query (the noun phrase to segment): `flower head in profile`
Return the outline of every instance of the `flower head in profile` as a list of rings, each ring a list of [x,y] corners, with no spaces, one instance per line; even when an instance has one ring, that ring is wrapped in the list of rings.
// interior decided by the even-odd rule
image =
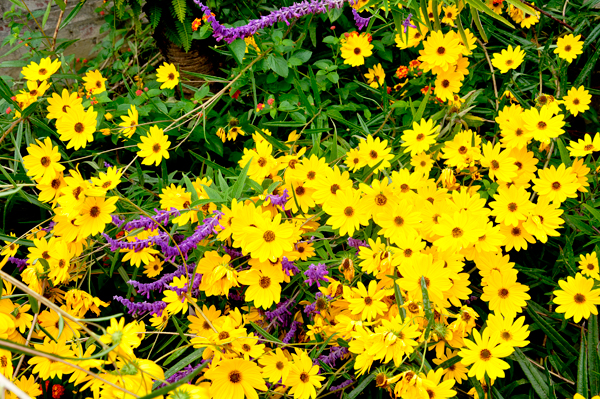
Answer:
[[[576,143],[573,139],[570,143],[570,146],[566,148],[569,150],[571,157],[584,157],[595,152],[600,151],[600,133],[596,133],[593,138],[589,134],[585,133],[583,141],[582,139],[578,139]]]
[[[163,88],[172,89],[177,86],[179,82],[179,78],[180,74],[174,64],[170,63],[168,65],[165,61],[157,70],[157,82],[162,83],[159,89],[165,89]]]
[[[121,116],[122,122],[118,125],[122,127],[121,132],[125,137],[130,138],[135,133],[138,123],[138,119],[139,115],[135,105],[131,105],[130,109],[127,111],[127,115]]]
[[[558,38],[557,43],[557,47],[554,51],[559,57],[569,62],[569,63],[576,59],[579,54],[582,54],[583,50],[583,41],[580,41],[581,35],[574,36],[573,34],[569,34],[561,38]]]
[[[165,135],[162,129],[155,125],[150,128],[148,135],[139,138],[143,141],[137,145],[140,149],[137,154],[143,158],[142,164],[147,165],[151,165],[153,162],[157,167],[163,159],[169,159],[168,149],[171,143],[168,140],[168,136]]]
[[[107,79],[102,76],[99,70],[93,71],[88,71],[84,77],[83,77],[85,89],[91,94],[99,94],[106,91],[105,82]]]
[[[368,69],[368,73],[364,75],[367,79],[369,85],[374,88],[382,87],[385,79],[385,73],[381,64],[379,63]]]
[[[525,52],[518,45],[513,49],[512,45],[509,45],[507,49],[493,55],[492,65],[500,70],[501,73],[507,73],[511,69],[515,69],[524,61]]]

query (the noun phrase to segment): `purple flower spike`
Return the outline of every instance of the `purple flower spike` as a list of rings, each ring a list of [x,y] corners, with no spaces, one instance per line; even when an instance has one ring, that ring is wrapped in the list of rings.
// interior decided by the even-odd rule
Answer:
[[[402,24],[404,28],[403,33],[406,33],[409,26],[416,29],[417,27],[411,23],[412,14],[410,12],[405,20],[404,20]]]
[[[213,37],[218,41],[225,40],[228,44],[239,38],[245,38],[253,35],[259,30],[272,26],[277,22],[283,22],[289,25],[291,19],[300,18],[309,14],[316,14],[325,13],[334,8],[340,8],[349,0],[305,0],[294,4],[288,7],[284,7],[258,19],[252,20],[246,25],[238,27],[228,28],[224,27],[212,14],[211,10],[199,0],[194,0],[207,18],[207,23],[210,23],[213,29]]]
[[[363,29],[369,24],[371,17],[365,18],[361,17],[359,13],[353,8],[352,11],[354,18],[355,23],[359,31]]]
[[[141,316],[148,312],[155,315],[159,316],[168,304],[162,301],[151,302],[153,303],[145,302],[134,302],[120,296],[114,296],[113,299],[119,302],[128,308],[128,313],[134,316]]]
[[[282,207],[283,211],[285,211],[285,205],[287,202],[289,198],[288,190],[284,189],[282,194],[280,195],[274,195],[270,194],[266,196],[265,200],[269,200],[271,204]]]
[[[319,288],[321,286],[319,281],[328,281],[324,278],[328,273],[328,271],[325,264],[320,263],[316,265],[315,264],[311,264],[308,269],[304,274],[308,279],[303,282],[308,283],[309,287],[315,282]]]

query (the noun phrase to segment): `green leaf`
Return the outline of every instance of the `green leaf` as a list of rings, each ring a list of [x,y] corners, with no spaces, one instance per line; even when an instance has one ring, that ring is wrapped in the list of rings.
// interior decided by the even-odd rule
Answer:
[[[580,347],[578,364],[577,383],[577,393],[586,397],[588,396],[588,385],[587,364],[587,360],[588,354],[586,348],[584,331],[582,329],[580,337]]]
[[[594,395],[600,391],[600,364],[597,347],[599,340],[599,334],[598,315],[591,315],[588,320],[587,359],[589,370],[589,389]]]
[[[572,165],[572,163],[571,159],[562,139],[560,137],[556,139],[556,143],[558,147],[562,163],[564,163],[567,167]]]
[[[191,198],[192,202],[194,202],[198,200],[198,194],[195,188],[194,187],[192,182],[186,174],[183,175],[183,180],[186,186],[187,192],[188,190],[191,194]]]
[[[71,11],[66,18],[62,21],[60,26],[59,29],[60,30],[67,26],[78,14],[84,5],[85,5],[86,1],[85,0],[83,1],[79,1],[77,4]]]
[[[34,314],[39,312],[39,306],[38,302],[33,296],[29,295],[28,294],[29,303],[31,307],[31,310]]]
[[[487,396],[484,392],[483,388],[479,380],[478,380],[474,377],[469,377],[469,381],[470,381],[472,386],[475,388],[479,398],[487,398]]]
[[[236,175],[233,171],[229,170],[218,164],[205,158],[200,155],[193,152],[193,151],[189,150],[188,152],[193,156],[199,160],[210,166],[212,168],[216,170],[220,170],[224,175],[228,176],[235,177]]]
[[[21,191],[22,187],[23,186],[17,186],[17,187],[0,191],[0,198],[13,195]]]
[[[462,358],[459,356],[455,356],[451,358],[450,358],[445,361],[441,363],[437,366],[439,368],[446,369],[455,364],[461,361]]]
[[[66,5],[64,1],[62,0],[54,0],[55,2],[63,12],[65,11]]]
[[[598,46],[592,56],[588,60],[584,66],[581,72],[575,81],[572,87],[578,87],[582,85],[584,81],[591,73],[591,72],[595,70],[596,64],[600,55],[600,46]]]
[[[165,373],[165,378],[169,378],[177,372],[181,370],[185,367],[190,364],[194,361],[201,358],[205,348],[201,348],[194,351],[194,352],[182,359],[169,369]]]
[[[191,373],[174,383],[153,391],[149,394],[145,396],[140,397],[137,399],[152,399],[158,396],[162,396],[167,394],[174,390],[178,387],[190,381],[198,375],[208,363],[205,362],[199,367]],[[204,351],[203,347],[200,351]]]
[[[272,54],[268,57],[267,61],[270,69],[283,78],[287,78],[289,71],[287,61],[283,57],[279,56],[275,56]]]
[[[578,352],[572,345],[545,320],[545,318],[540,315],[534,310],[527,306],[526,310],[530,315],[535,322],[542,330],[548,337],[551,340],[556,344],[558,350],[560,350],[566,354],[572,356],[577,356]]]
[[[600,212],[595,209],[595,208],[591,206],[586,203],[582,204],[582,205],[596,220],[600,222]]]
[[[289,151],[289,147],[285,144],[278,140],[274,137],[266,134],[260,128],[251,125],[251,127],[255,129],[257,133],[258,133],[266,140],[276,148],[280,150],[285,152]]]
[[[513,29],[515,29],[514,25],[507,20],[503,17],[497,14],[493,11],[484,3],[480,0],[466,0],[469,5],[473,8],[473,7],[495,19],[502,22]],[[477,20],[479,20],[479,16],[477,14]]]
[[[247,162],[246,166],[244,168],[239,175],[235,183],[232,188],[232,198],[240,199],[247,180],[248,175],[248,171],[251,164],[251,162]]]
[[[250,323],[255,330],[261,335],[266,338],[270,340],[278,343],[282,343],[283,342],[276,337],[270,334],[265,330],[261,327],[254,323],[255,322],[250,321]]]
[[[359,383],[357,387],[350,392],[347,397],[349,399],[353,399],[357,397],[375,378],[377,374],[373,373],[367,376]]]
[[[246,44],[244,40],[242,39],[235,39],[231,44],[227,44],[233,56],[239,65],[242,65],[246,50]]]
[[[534,367],[527,357],[523,353],[521,349],[515,346],[514,353],[510,356],[519,363],[522,369],[530,383],[540,399],[550,399],[551,397],[550,390],[546,382],[546,378],[542,375],[538,369]]]
[[[186,11],[186,1],[184,0],[171,0],[172,2],[173,8],[176,15],[179,21],[179,22],[183,23],[185,19]]]
[[[188,348],[189,347],[182,347],[177,349],[164,361],[163,366],[166,366],[183,354]]]
[[[475,7],[470,7],[470,9],[473,21],[475,23],[478,30],[481,35],[483,40],[487,43],[488,39],[485,31],[481,23],[477,8]]]
[[[52,2],[48,2],[48,4],[45,12],[43,16],[42,23],[42,28],[45,28],[48,18],[49,17],[52,4]]]
[[[59,316],[58,327],[59,329],[57,338],[59,338],[61,335],[63,331],[65,323],[64,320],[63,316],[60,314],[57,315]]]

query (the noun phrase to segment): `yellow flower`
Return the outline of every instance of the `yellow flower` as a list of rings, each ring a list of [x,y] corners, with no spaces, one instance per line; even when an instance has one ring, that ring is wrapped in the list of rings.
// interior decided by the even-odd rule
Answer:
[[[586,276],[592,277],[597,280],[600,279],[599,272],[600,274],[598,258],[597,257],[596,252],[593,252],[589,254],[581,254],[580,256],[579,269],[581,269],[581,273]]]
[[[370,43],[367,35],[363,33],[364,34],[351,33],[341,48],[341,55],[344,59],[344,63],[353,66],[359,66],[364,64],[364,58],[372,55],[373,45]]]
[[[102,76],[99,70],[93,71],[88,71],[83,78],[85,88],[89,93],[94,95],[99,94],[106,91],[105,82],[107,79]]]
[[[439,126],[432,120],[423,118],[418,122],[413,122],[412,129],[405,130],[401,138],[404,142],[400,145],[403,147],[407,147],[403,152],[410,152],[411,156],[414,156],[420,153],[428,151],[431,145],[435,144]]]
[[[103,232],[107,224],[112,221],[110,214],[116,210],[115,204],[118,198],[117,196],[107,198],[101,197],[89,197],[85,199],[79,215],[76,220],[76,225],[81,226],[80,237],[83,238]]]
[[[563,127],[565,123],[563,114],[559,114],[555,116],[548,105],[544,105],[538,111],[535,107],[525,111],[524,110],[523,117],[525,125],[524,126],[527,133],[533,135],[533,138],[543,143],[549,144],[551,139],[555,138],[564,133]]]
[[[131,105],[130,109],[128,111],[128,115],[121,116],[122,122],[118,125],[122,127],[121,132],[126,138],[131,138],[135,131],[138,124],[138,112],[135,105]]]
[[[162,129],[155,125],[150,127],[148,135],[139,138],[143,141],[137,145],[141,150],[137,152],[138,156],[143,157],[142,165],[150,165],[154,163],[156,167],[160,164],[163,158],[169,159],[168,149],[171,143],[168,140],[168,136],[165,135]]]
[[[381,63],[375,65],[372,69],[368,67],[368,73],[363,76],[368,79],[367,83],[374,88],[382,87],[385,79],[385,73],[382,67]]]
[[[313,364],[312,360],[303,350],[297,349],[295,355],[293,355],[293,362],[288,377],[284,382],[285,385],[290,386],[289,394],[293,394],[295,399],[315,399],[317,394],[316,389],[322,386],[321,382],[326,378],[318,375],[319,371],[319,366]]]
[[[180,277],[175,277],[173,281],[169,286],[178,289],[177,291],[170,289],[164,290],[164,296],[163,301],[167,303],[166,311],[171,315],[176,314],[180,312],[187,313],[188,307],[188,300],[186,296],[187,286],[188,281],[187,277],[184,276]]]
[[[70,93],[64,88],[60,97],[57,93],[52,93],[52,97],[48,99],[49,106],[47,108],[48,113],[47,118],[50,119],[55,119],[59,120],[67,115],[67,110],[72,107],[76,108],[81,106],[82,100],[83,99],[79,98],[76,92]]]
[[[262,216],[254,220],[255,226],[248,226],[246,229],[246,244],[244,249],[248,251],[252,257],[258,259],[262,262],[269,260],[274,260],[282,256],[285,251],[292,251],[293,245],[297,240],[297,232],[293,225],[288,222],[281,223],[281,215],[279,212],[274,218]]]
[[[172,89],[177,86],[179,82],[179,78],[180,74],[174,64],[170,63],[168,65],[165,61],[157,70],[157,82],[164,83],[160,87],[160,89],[165,89],[163,88]]]
[[[57,60],[51,61],[50,57],[40,59],[40,63],[32,62],[27,66],[23,68],[21,72],[25,78],[30,81],[37,81],[35,80],[45,81],[59,69],[61,65],[61,62]]]
[[[86,111],[81,105],[69,107],[63,117],[56,122],[56,127],[62,141],[68,141],[66,148],[74,148],[75,150],[86,147],[87,143],[93,141],[93,134],[96,130],[97,119],[97,113],[91,106]]]
[[[262,370],[263,377],[272,383],[276,383],[279,381],[286,381],[291,368],[291,363],[280,348],[276,348],[275,350],[270,352],[264,356],[260,357],[257,361],[264,367]]]
[[[600,304],[600,289],[593,289],[594,284],[594,280],[585,278],[581,273],[577,273],[575,278],[568,276],[566,280],[559,280],[559,285],[561,289],[553,292],[555,296],[554,302],[560,306],[556,308],[556,313],[565,313],[564,317],[567,319],[573,317],[575,323],[579,323],[582,318],[588,319],[591,314],[598,315],[597,305]]]
[[[336,194],[337,202],[324,205],[324,211],[331,216],[327,222],[333,229],[339,229],[339,234],[343,235],[347,234],[351,237],[360,227],[360,225],[367,226],[370,219],[370,213],[364,201],[361,201],[361,197],[359,192],[351,187],[344,190],[339,190]]]
[[[248,302],[253,301],[255,306],[258,308],[269,309],[274,303],[276,304],[280,302],[281,289],[281,284],[283,281],[283,274],[279,275],[273,273],[269,273],[268,266],[266,270],[261,269],[253,269],[246,271],[240,272],[238,279],[239,282],[248,286],[245,295],[245,300]]]
[[[118,322],[116,318],[110,319],[110,326],[106,328],[106,333],[100,337],[100,341],[106,344],[113,345],[117,345],[115,351],[120,354],[125,354],[129,356],[133,356],[133,349],[137,348],[140,344],[144,335],[139,333],[145,332],[145,327],[144,323],[135,321],[131,323],[125,324],[125,318],[122,317]]]
[[[446,71],[452,66],[456,64],[463,49],[454,33],[448,33],[444,35],[441,31],[433,31],[424,43],[424,50],[419,51],[420,55],[419,60],[424,64],[420,67],[426,71],[434,69],[434,73],[441,71]]]
[[[241,359],[233,359],[231,360],[223,360],[217,363],[216,367],[211,368],[205,372],[205,376],[212,381],[210,388],[211,397],[216,398],[232,398],[241,399],[245,397],[250,398],[258,398],[257,390],[264,391],[268,390],[261,373],[261,368],[252,361]]]
[[[566,148],[569,149],[571,157],[584,157],[595,152],[600,151],[600,133],[595,133],[593,140],[590,135],[586,133],[583,140],[579,139],[576,143],[574,140],[570,141],[570,146]]]
[[[525,54],[523,50],[521,50],[520,46],[517,46],[513,49],[512,45],[509,45],[508,49],[502,50],[500,54],[496,53],[493,55],[492,64],[495,67],[499,69],[501,73],[507,73],[511,69],[515,69],[520,66],[524,59]]]
[[[526,293],[529,289],[528,286],[518,283],[516,273],[508,274],[502,274],[497,271],[493,271],[487,279],[488,285],[484,287],[483,293],[480,299],[489,303],[489,307],[491,311],[497,311],[505,317],[514,317],[527,305],[526,302],[531,297]]]
[[[359,315],[362,320],[371,321],[384,313],[389,308],[382,300],[387,293],[387,290],[377,290],[377,281],[371,280],[367,289],[363,283],[359,281],[356,288],[351,289],[354,295],[344,294],[345,299],[349,302],[348,308],[352,314]]]
[[[578,88],[572,87],[568,92],[566,96],[563,97],[563,103],[569,112],[576,116],[581,112],[582,113],[589,109],[589,105],[591,101],[591,96],[587,90],[582,86]]]
[[[538,170],[538,178],[531,180],[534,184],[533,190],[537,192],[541,196],[547,196],[550,201],[558,203],[562,203],[568,198],[576,198],[579,185],[577,175],[573,172],[572,167],[565,168],[565,164],[560,164],[557,169],[553,165],[548,168]]]
[[[59,172],[63,171],[65,167],[59,163],[61,155],[58,151],[58,147],[53,146],[50,137],[46,137],[43,143],[39,140],[36,139],[37,145],[33,144],[28,147],[27,150],[29,154],[23,158],[24,165],[27,170],[27,175],[32,177],[36,181],[41,184],[48,184],[56,177]]]
[[[570,63],[580,54],[582,54],[583,50],[583,41],[580,41],[581,35],[574,36],[573,34],[569,34],[565,36],[557,39],[557,47],[554,51],[559,57],[566,60]]]
[[[64,364],[64,363],[53,361],[42,355],[29,359],[29,364],[34,366],[32,373],[34,374],[38,374],[41,379],[45,380],[56,377],[62,379],[63,375],[72,373],[75,369]],[[45,337],[43,344],[34,344],[35,349],[41,352],[56,356],[57,357],[76,357],[76,355],[66,344],[64,340],[60,340],[57,342]],[[66,326],[65,330],[69,328]]]
[[[457,17],[459,13],[458,8],[454,5],[447,5],[449,6],[444,6],[443,9],[445,13],[444,17],[441,21],[441,22],[451,26],[454,26],[454,22]]]
[[[461,362],[467,366],[473,364],[468,373],[469,377],[475,377],[479,380],[484,379],[486,373],[491,380],[505,377],[504,370],[509,369],[509,364],[500,359],[508,356],[514,351],[513,347],[505,343],[501,343],[499,336],[491,336],[491,332],[489,328],[485,328],[482,335],[476,330],[473,331],[474,342],[468,339],[463,340],[466,347],[461,350],[458,354],[463,358]]]
[[[443,101],[450,101],[454,99],[454,95],[460,91],[464,77],[463,73],[456,71],[450,68],[446,71],[440,71],[437,76],[435,83],[435,88],[434,92],[436,97]]]

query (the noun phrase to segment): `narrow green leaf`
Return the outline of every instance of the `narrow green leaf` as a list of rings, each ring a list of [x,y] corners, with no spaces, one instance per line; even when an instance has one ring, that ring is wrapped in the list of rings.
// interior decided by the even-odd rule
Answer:
[[[529,360],[523,353],[521,349],[515,346],[514,353],[510,356],[519,363],[524,373],[535,391],[540,399],[550,399],[551,397],[550,390],[546,382],[546,378],[542,375],[538,369],[533,366]]]
[[[431,0],[432,2],[432,7],[434,19],[435,29],[437,31],[441,31],[441,25],[439,17],[439,13],[437,12],[438,8],[438,0]]]
[[[250,160],[243,169],[239,175],[235,183],[232,188],[232,198],[240,199],[243,192],[244,187],[245,187],[248,175],[248,171],[251,164]]]
[[[526,307],[526,310],[535,322],[542,330],[548,337],[551,340],[556,344],[558,350],[560,350],[566,354],[572,356],[577,356],[578,352],[569,342],[546,321],[545,318],[540,315],[529,307]]]
[[[48,2],[48,4],[45,12],[43,16],[42,23],[41,25],[43,29],[45,28],[48,18],[49,17],[52,4],[52,2]]]
[[[588,60],[584,66],[581,72],[575,81],[572,87],[578,87],[582,85],[585,79],[589,78],[588,77],[595,68],[600,54],[600,46],[598,46],[592,56]]]
[[[473,21],[475,23],[478,30],[483,39],[487,44],[488,40],[488,39],[484,29],[481,23],[477,8],[471,6],[470,9]]]
[[[585,203],[581,205],[596,219],[596,220],[600,222],[600,212],[596,210],[596,209]]]
[[[162,388],[153,391],[149,394],[145,396],[140,397],[137,399],[152,399],[156,397],[166,395],[180,386],[190,381],[198,375],[208,363],[202,363],[202,365],[192,372],[180,380],[172,384],[170,384]]]
[[[198,194],[195,188],[194,187],[192,182],[186,174],[183,175],[183,180],[185,184],[186,188],[191,194],[191,198],[192,202],[194,202],[198,200]]]
[[[428,11],[427,2],[424,0],[420,0],[420,7],[422,15],[425,16],[423,21],[427,27],[428,30],[430,31],[434,30],[432,28],[431,22],[428,17]]]
[[[84,1],[79,1],[77,4],[71,11],[68,15],[61,23],[59,30],[61,30],[69,24],[78,14],[82,8],[85,4],[87,0],[82,0]]]
[[[39,306],[38,302],[33,296],[29,295],[28,296],[29,302],[31,309],[32,313],[34,313],[34,314],[39,312]]]
[[[209,160],[194,152],[190,150],[188,152],[197,159],[203,162],[208,165],[212,168],[216,170],[220,170],[224,175],[233,177],[237,175],[233,172],[214,162]]]
[[[319,93],[317,82],[311,66],[308,66],[309,75],[311,88],[315,102],[315,106],[319,108],[320,108],[321,103],[320,92]]]
[[[401,293],[400,288],[396,282],[394,285],[394,293],[396,301],[396,303],[398,307],[400,316],[403,323],[406,317],[406,312],[404,308],[401,306],[404,304],[403,297]]]
[[[376,375],[372,373],[367,376],[359,383],[357,387],[350,392],[347,397],[348,399],[352,399],[356,398],[359,394],[363,392],[368,385],[374,380]]]
[[[480,0],[465,0],[471,5],[471,9],[476,8],[480,11],[499,21],[503,22],[503,23],[512,28],[515,29],[514,25],[508,21],[508,20],[492,11],[487,5]],[[477,14],[477,20],[479,20],[479,16]]]
[[[587,361],[588,353],[587,353],[585,336],[582,328],[580,339],[580,347],[578,364],[577,383],[577,393],[585,397],[589,396],[588,395],[588,388]]]
[[[437,367],[444,369],[446,369],[455,364],[461,361],[462,358],[459,356],[453,356],[455,357],[450,358],[443,362],[438,365]]]
[[[205,348],[201,348],[194,351],[194,352],[182,359],[165,372],[165,379],[170,377],[179,371],[196,360],[201,358]]]
[[[470,381],[472,386],[475,388],[479,398],[487,398],[487,396],[484,392],[483,388],[479,380],[478,380],[474,377],[469,377],[469,381]]]
[[[599,334],[598,315],[591,315],[588,320],[587,359],[589,371],[588,375],[589,377],[589,389],[594,395],[600,391],[600,363],[597,348],[599,340]]]
[[[571,166],[572,162],[568,152],[562,139],[560,137],[556,139],[556,143],[558,147],[562,163],[563,163],[567,166]]]
[[[276,337],[270,334],[264,330],[264,329],[253,322],[250,322],[250,323],[259,334],[268,339],[278,343],[282,343],[283,342]]]
[[[188,339],[182,329],[177,320],[177,318],[172,318],[173,321],[177,331],[180,337],[188,344],[190,344],[189,340]]]
[[[188,348],[189,347],[181,347],[176,350],[164,361],[163,366],[166,366],[183,354]]]
[[[65,11],[66,5],[64,1],[62,0],[54,0],[55,2],[63,12]]]
[[[57,339],[58,338],[60,337],[63,331],[65,323],[64,320],[63,316],[60,314],[58,314],[59,318],[58,325],[59,330]]]

